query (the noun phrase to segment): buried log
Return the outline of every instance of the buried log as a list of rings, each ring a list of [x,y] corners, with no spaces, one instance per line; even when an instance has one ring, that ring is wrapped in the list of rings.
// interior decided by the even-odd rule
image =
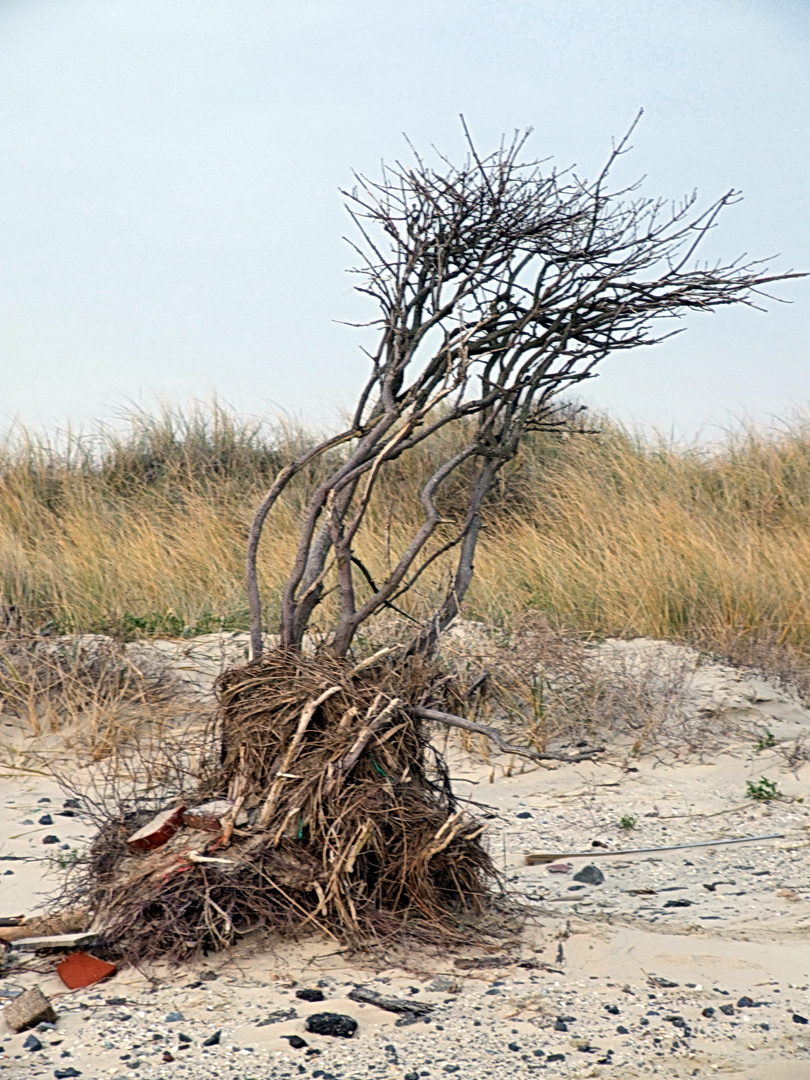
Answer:
[[[280,934],[316,929],[347,943],[396,938],[437,942],[468,941],[471,920],[477,920],[479,937],[488,935],[481,918],[493,909],[490,885],[497,875],[480,838],[485,826],[458,808],[441,756],[429,744],[427,726],[418,712],[437,676],[423,659],[353,666],[331,656],[308,657],[281,648],[256,661],[224,673],[218,684],[219,711],[211,728],[207,772],[180,794],[185,805],[196,809],[214,803],[220,832],[207,831],[207,815],[191,816],[198,829],[183,826],[160,848],[132,852],[125,839],[142,821],[131,816],[125,830],[120,811],[95,841],[82,885],[87,890],[109,957],[137,962],[186,957],[199,948],[221,948],[258,926]]]

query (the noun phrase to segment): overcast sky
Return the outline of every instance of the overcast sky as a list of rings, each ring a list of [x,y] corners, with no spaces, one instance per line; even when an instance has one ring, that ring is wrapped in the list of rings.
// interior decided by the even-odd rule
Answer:
[[[160,393],[180,403],[214,393],[241,411],[327,420],[351,401],[366,371],[357,333],[338,321],[372,314],[351,291],[348,225],[338,188],[350,185],[352,170],[375,172],[380,161],[405,155],[404,131],[418,148],[436,147],[459,160],[465,151],[458,116],[463,111],[481,149],[493,148],[503,132],[532,125],[531,151],[591,177],[640,107],[646,109],[622,177],[646,175],[644,192],[676,199],[696,187],[705,203],[736,186],[746,198],[726,213],[705,254],[773,256],[775,269],[810,269],[810,4],[805,0],[414,0],[0,0],[0,420],[51,426],[112,418],[129,399],[148,407]],[[810,280],[779,287],[791,305],[771,304],[767,315],[742,309],[688,317],[684,335],[663,345],[606,360],[586,399],[623,419],[691,437],[743,416],[764,421],[810,404]]]

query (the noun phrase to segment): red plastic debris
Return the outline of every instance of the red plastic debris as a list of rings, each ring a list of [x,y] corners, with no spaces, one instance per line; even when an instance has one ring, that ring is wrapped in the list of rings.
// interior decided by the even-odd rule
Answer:
[[[148,851],[165,844],[174,834],[181,825],[183,814],[186,808],[184,804],[164,811],[159,814],[127,839],[127,847],[132,851]]]
[[[115,965],[88,954],[80,951],[69,955],[57,965],[57,972],[64,983],[71,989],[87,987],[115,974],[117,970]]]

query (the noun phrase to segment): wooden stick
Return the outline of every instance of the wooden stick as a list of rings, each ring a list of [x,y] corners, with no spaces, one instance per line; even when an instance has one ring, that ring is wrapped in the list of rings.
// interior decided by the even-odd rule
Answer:
[[[558,859],[569,858],[591,858],[612,855],[626,855],[676,850],[763,841],[773,839],[784,838],[785,834],[778,833],[752,837],[734,838],[680,844],[656,847],[650,847],[635,849],[605,850],[592,849],[584,852],[550,853],[527,854],[524,862],[528,865],[551,862]]]

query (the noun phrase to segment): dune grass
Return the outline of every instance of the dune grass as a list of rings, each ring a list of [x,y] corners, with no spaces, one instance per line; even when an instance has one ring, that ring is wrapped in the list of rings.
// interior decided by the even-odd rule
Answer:
[[[466,615],[507,626],[522,611],[541,610],[552,624],[586,636],[652,636],[685,641],[752,663],[783,656],[795,665],[810,661],[810,419],[801,416],[767,433],[740,427],[714,448],[676,447],[629,432],[611,421],[590,419],[599,434],[534,435],[507,471],[488,508]],[[19,608],[29,629],[51,623],[56,630],[109,632],[125,637],[189,635],[248,625],[243,575],[244,544],[254,508],[278,468],[314,435],[302,429],[252,424],[216,405],[131,414],[123,428],[65,435],[57,445],[18,428],[0,446],[0,600]],[[382,484],[359,546],[371,574],[381,571],[403,545],[415,518],[419,485],[443,447],[434,443],[409,465],[397,464]],[[259,557],[268,629],[274,629],[279,592],[294,550],[302,502],[319,476],[315,468],[294,487],[269,519]],[[448,569],[442,562],[407,603],[415,617],[429,609]],[[452,489],[443,496],[442,512],[452,520],[456,502]]]

